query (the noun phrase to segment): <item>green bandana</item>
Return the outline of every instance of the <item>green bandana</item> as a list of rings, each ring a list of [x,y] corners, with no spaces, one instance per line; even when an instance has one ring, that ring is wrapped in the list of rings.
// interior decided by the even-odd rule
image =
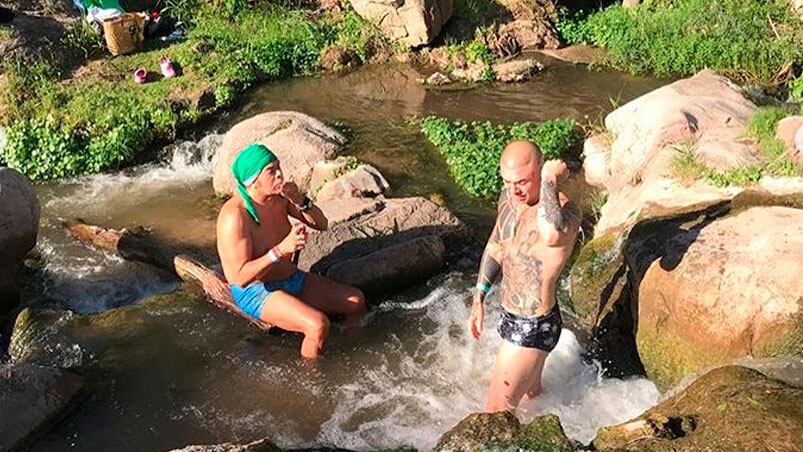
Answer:
[[[260,221],[253,203],[246,190],[246,186],[251,185],[256,179],[264,168],[271,163],[278,160],[275,154],[262,144],[251,144],[241,151],[232,165],[232,170],[235,182],[249,213],[259,225]]]

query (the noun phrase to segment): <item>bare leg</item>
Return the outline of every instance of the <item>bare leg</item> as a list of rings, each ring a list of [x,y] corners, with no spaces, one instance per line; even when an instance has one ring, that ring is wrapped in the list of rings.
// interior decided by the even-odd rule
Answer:
[[[517,407],[522,397],[532,386],[533,378],[537,376],[540,385],[540,378],[547,352],[534,348],[518,347],[504,340],[498,352],[492,374],[485,408],[487,412],[493,412],[513,410]]]
[[[342,315],[346,326],[352,326],[357,324],[365,311],[365,301],[363,293],[358,289],[315,274],[306,274],[300,298],[311,306],[328,314]]]
[[[283,291],[276,291],[269,294],[260,314],[260,319],[287,331],[299,332],[305,335],[301,348],[301,355],[306,358],[317,358],[322,351],[324,343],[329,331],[329,320],[324,313],[308,305],[301,300]]]

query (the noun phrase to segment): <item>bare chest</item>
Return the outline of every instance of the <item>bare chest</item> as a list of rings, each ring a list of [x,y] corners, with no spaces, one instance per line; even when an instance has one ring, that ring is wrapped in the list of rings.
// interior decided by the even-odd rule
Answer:
[[[252,223],[251,233],[253,250],[252,251],[253,255],[261,255],[267,253],[272,247],[276,245],[287,236],[291,228],[286,209],[279,206],[270,206],[257,209],[260,219],[260,224]]]

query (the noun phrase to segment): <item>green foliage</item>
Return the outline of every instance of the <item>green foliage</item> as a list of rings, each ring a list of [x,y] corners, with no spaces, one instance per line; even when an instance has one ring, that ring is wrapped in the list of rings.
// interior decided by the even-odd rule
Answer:
[[[454,3],[454,16],[464,19],[470,24],[474,26],[481,26],[489,24],[494,20],[499,13],[502,7],[499,3],[494,0],[456,0]]]
[[[768,107],[770,108],[762,108],[751,117],[748,127],[748,134],[754,139],[761,149],[768,160],[775,160],[782,156],[785,150],[784,144],[776,138],[776,133],[779,122],[784,118],[790,115],[789,111],[779,108]]]
[[[377,26],[368,22],[357,14],[353,9],[349,8],[344,13],[343,21],[339,25],[339,30],[335,42],[338,45],[353,49],[360,59],[361,62],[367,62],[376,51],[378,47],[390,47],[391,45],[387,38],[383,36]]]
[[[536,124],[529,122],[517,123],[511,126],[493,124],[489,122],[471,122],[451,121],[447,119],[429,115],[421,121],[421,129],[424,134],[445,157],[452,175],[459,184],[472,195],[480,197],[490,197],[498,194],[501,187],[498,164],[504,146],[512,140],[530,140],[539,145],[546,159],[560,158],[580,142],[580,135],[576,122],[572,119],[562,119]]]
[[[795,79],[789,82],[788,86],[789,92],[790,97],[794,100],[798,102],[803,102],[803,74]]]
[[[775,2],[734,0],[678,0],[671,2],[651,2],[636,8],[624,8],[617,5],[588,16],[562,14],[557,26],[567,40],[572,43],[596,45],[608,50],[608,64],[635,73],[652,73],[660,76],[689,75],[705,68],[710,68],[741,79],[769,83],[781,67],[790,62],[803,63],[803,23],[785,7]]]
[[[242,0],[220,2],[220,8],[199,7],[196,0],[175,0],[167,3],[177,17],[192,15],[194,25],[186,40],[165,49],[152,41],[143,51],[101,62],[98,71],[69,82],[61,82],[59,72],[45,61],[34,64],[11,61],[4,62],[8,75],[0,100],[4,105],[2,123],[8,126],[8,144],[1,159],[34,179],[51,179],[116,169],[133,162],[139,153],[155,140],[171,140],[179,128],[234,102],[239,93],[258,82],[309,73],[316,69],[320,52],[335,41],[353,47],[361,58],[367,59],[376,35],[354,14],[347,14],[341,23],[327,17],[317,20],[310,19],[305,12],[274,6],[257,10],[249,9]],[[135,68],[144,67],[158,74],[158,58],[166,53],[184,70],[179,78],[156,80],[143,85],[134,85],[130,75]],[[95,37],[78,25],[68,32],[86,53],[91,51]],[[215,104],[210,110],[201,110],[189,100],[192,94],[209,90],[215,94]]]
[[[86,21],[81,20],[67,28],[64,35],[61,40],[62,49],[74,49],[83,54],[85,59],[91,56],[101,55],[105,49],[105,45],[100,34],[95,31]]]

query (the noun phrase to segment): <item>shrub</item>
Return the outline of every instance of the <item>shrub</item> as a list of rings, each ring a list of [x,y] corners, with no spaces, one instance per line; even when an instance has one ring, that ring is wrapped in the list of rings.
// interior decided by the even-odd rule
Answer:
[[[517,123],[511,126],[493,124],[489,122],[471,122],[451,121],[447,119],[429,115],[421,121],[421,130],[445,158],[453,177],[469,194],[480,197],[491,197],[499,194],[501,186],[501,179],[499,175],[498,162],[505,145],[514,140],[531,140],[540,146],[546,159],[561,158],[581,141],[576,122],[572,119],[562,119],[536,124],[529,122]]]

